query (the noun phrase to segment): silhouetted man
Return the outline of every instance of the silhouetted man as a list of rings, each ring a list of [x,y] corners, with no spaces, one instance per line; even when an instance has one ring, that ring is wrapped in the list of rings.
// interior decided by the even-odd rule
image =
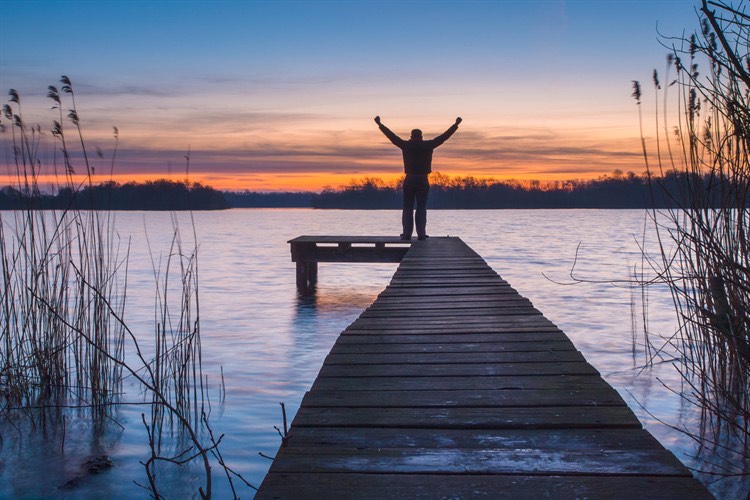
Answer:
[[[431,140],[423,140],[421,129],[412,129],[411,138],[407,141],[399,137],[381,123],[380,117],[376,116],[374,120],[382,132],[391,142],[402,150],[405,172],[406,176],[403,185],[403,204],[402,221],[403,231],[401,235],[401,239],[410,241],[416,218],[416,227],[419,240],[427,239],[426,228],[426,205],[430,187],[428,177],[431,172],[431,166],[433,150],[450,138],[457,129],[462,120],[459,116],[455,122],[446,132]],[[412,213],[416,202],[416,216]]]

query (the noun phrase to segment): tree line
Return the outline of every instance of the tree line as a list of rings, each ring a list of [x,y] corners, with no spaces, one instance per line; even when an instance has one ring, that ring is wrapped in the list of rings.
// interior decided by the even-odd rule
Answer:
[[[312,207],[312,200],[315,194],[312,192],[255,192],[247,190],[241,191],[228,191],[223,193],[227,201],[232,208],[308,208]]]
[[[0,209],[11,209],[15,210],[31,208],[46,209],[74,209],[149,210],[217,210],[231,208],[222,192],[211,187],[196,183],[179,182],[161,179],[139,183],[133,182],[122,184],[111,181],[95,185],[87,185],[79,188],[65,187],[61,188],[54,194],[8,186],[0,189]]]
[[[29,207],[45,209],[178,210],[218,210],[232,208],[308,208],[331,209],[399,209],[402,204],[402,180],[388,183],[379,178],[367,177],[338,188],[327,188],[320,192],[279,192],[221,191],[201,184],[162,180],[119,184],[112,181],[75,189],[68,187],[62,188],[54,195],[10,186],[0,189],[0,209],[24,209]],[[470,177],[451,177],[438,173],[432,175],[428,207],[434,209],[524,209],[545,208],[554,209],[577,208],[673,208],[681,206],[687,196],[703,196],[709,205],[720,199],[723,185],[730,185],[727,180],[716,176],[671,171],[657,178],[616,171],[597,179],[565,181],[503,181]]]
[[[615,171],[611,174],[590,180],[556,181],[503,181],[470,177],[450,177],[439,174],[432,174],[428,208],[437,209],[525,209],[610,208],[614,209],[643,208],[666,208],[680,206],[685,197],[699,193],[710,203],[719,199],[717,195],[723,185],[728,185],[727,180],[706,175],[702,176],[672,171],[658,178],[627,172]],[[312,208],[382,209],[399,209],[402,203],[401,181],[387,183],[377,178],[367,178],[355,181],[344,187],[326,189],[312,197]]]

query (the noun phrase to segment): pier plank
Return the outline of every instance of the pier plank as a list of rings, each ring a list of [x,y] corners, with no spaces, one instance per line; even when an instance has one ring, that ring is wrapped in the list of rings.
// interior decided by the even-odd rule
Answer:
[[[406,334],[390,333],[386,334],[352,330],[345,330],[338,339],[335,345],[373,344],[426,344],[438,343],[442,345],[471,342],[478,343],[517,342],[531,343],[538,342],[569,341],[566,335],[558,329],[551,331],[544,331],[532,330],[524,332],[512,331],[504,331],[480,333],[473,333],[443,334],[439,333],[423,334]]]
[[[435,296],[427,297],[423,297],[419,295],[407,295],[395,297],[385,296],[380,296],[375,304],[371,306],[376,308],[398,306],[417,307],[433,304],[437,306],[444,305],[452,305],[458,307],[466,307],[470,305],[474,305],[482,307],[492,307],[501,305],[514,306],[516,301],[529,301],[517,295],[508,294],[500,297],[494,296],[465,296],[443,297]]]
[[[486,310],[481,311],[481,319],[477,318],[478,314],[477,309],[448,309],[419,311],[409,310],[401,310],[395,315],[393,310],[387,311],[372,311],[368,310],[362,313],[361,319],[374,320],[382,319],[387,320],[395,316],[401,321],[425,319],[434,320],[443,320],[452,319],[478,322],[485,323],[492,318],[514,316],[521,314],[530,315],[541,315],[541,312],[532,307],[517,307],[495,308],[490,311]]]
[[[442,449],[398,448],[372,448],[362,449],[348,448],[310,447],[298,448],[290,447],[281,458],[274,463],[273,472],[340,472],[457,474],[541,474],[556,475],[577,474],[675,476],[690,477],[690,473],[672,455],[656,449],[617,451],[584,450],[580,451],[561,450],[553,451],[530,449],[509,450],[486,448],[479,450],[466,450],[459,448]]]
[[[318,377],[342,377],[346,376],[355,377],[392,376],[405,377],[403,376],[420,377],[449,376],[457,377],[468,376],[553,375],[581,375],[600,374],[589,363],[581,362],[537,363],[530,362],[526,363],[494,363],[472,364],[419,364],[401,365],[397,364],[341,365],[324,364],[319,373]]]
[[[501,311],[506,309],[534,307],[529,300],[524,300],[482,301],[466,301],[460,302],[456,301],[434,302],[432,304],[421,302],[394,301],[389,303],[383,299],[379,305],[368,307],[364,312],[373,313],[392,313],[396,311],[415,314],[434,312],[443,312],[447,311],[462,312],[462,311],[474,313],[479,312],[483,312]]]
[[[346,328],[342,333],[347,335],[368,334],[418,335],[451,334],[483,334],[523,333],[534,334],[548,332],[560,332],[561,330],[551,322],[547,323],[538,323],[534,324],[517,325],[509,323],[503,324],[459,326],[461,325],[439,325],[419,327],[412,325],[394,328],[383,328],[385,327],[362,329],[358,328],[353,324]]]
[[[472,326],[487,327],[517,325],[523,326],[534,325],[541,325],[546,326],[553,325],[550,321],[540,314],[532,311],[522,315],[511,313],[504,315],[494,314],[490,316],[482,317],[471,316],[467,318],[447,315],[435,316],[428,316],[424,318],[412,317],[381,318],[361,317],[352,323],[352,327],[362,330],[375,329],[385,330],[390,329],[398,329],[414,327],[447,327],[458,326],[469,330]]]
[[[305,472],[297,473],[280,473],[269,474],[255,498],[259,500],[273,499],[286,500],[329,498],[333,491],[338,500],[358,499],[367,500],[381,500],[385,498],[438,499],[488,498],[509,500],[546,498],[565,499],[597,498],[616,500],[629,500],[640,498],[671,500],[676,498],[706,500],[713,498],[697,480],[688,477],[640,476],[575,476],[514,474],[510,475],[436,474],[393,474],[329,473],[323,477],[318,473]]]
[[[557,341],[536,342],[530,341],[496,342],[477,342],[471,343],[463,342],[441,343],[420,343],[384,344],[352,344],[336,343],[331,350],[331,354],[365,354],[384,353],[388,354],[405,353],[486,353],[509,352],[552,351],[566,351],[575,350],[575,346],[569,341],[561,340]]]
[[[335,390],[327,391],[318,389],[308,392],[301,403],[301,407],[389,408],[393,407],[406,408],[460,407],[465,408],[475,407],[482,408],[521,407],[606,406],[626,406],[625,402],[613,388],[573,390],[569,389],[529,389],[525,390],[479,389],[468,391],[453,390],[449,391],[425,389],[432,384],[426,384],[422,389],[410,391],[398,390],[367,390],[353,391]]]
[[[310,444],[321,446],[372,448],[440,448],[453,447],[465,449],[480,449],[488,447],[495,449],[541,449],[553,451],[574,450],[608,449],[621,451],[658,448],[659,444],[654,437],[640,429],[561,429],[527,430],[509,429],[498,431],[492,430],[395,428],[298,427],[289,434],[289,444],[295,446]]]
[[[423,296],[442,296],[471,295],[483,296],[492,295],[505,295],[516,294],[517,292],[509,286],[497,284],[497,285],[476,286],[456,287],[438,287],[434,288],[430,287],[426,287],[419,292]],[[383,292],[383,296],[390,297],[410,296],[415,293],[412,287],[394,287]]]
[[[308,427],[387,427],[447,429],[580,429],[641,428],[640,423],[630,409],[625,406],[608,406],[604,407],[590,406],[549,406],[545,407],[458,408],[447,407],[426,409],[422,408],[345,408],[327,408],[309,407],[299,412],[293,421],[293,426]]]
[[[524,351],[502,352],[434,352],[425,353],[421,352],[395,353],[333,353],[328,355],[324,362],[329,365],[376,365],[389,364],[410,365],[433,364],[476,364],[499,363],[532,363],[581,362],[586,361],[579,351],[569,350],[567,351]]]
[[[602,378],[595,375],[529,375],[525,376],[512,375],[508,376],[491,376],[429,377],[429,379],[410,377],[318,377],[312,385],[311,391],[320,390],[339,390],[346,391],[379,389],[385,391],[391,390],[414,391],[420,391],[425,389],[463,391],[543,389],[552,390],[571,390],[598,389],[611,387]]]
[[[622,398],[583,357],[566,335],[458,238],[431,238],[426,241],[401,242],[409,246],[387,289],[337,339],[293,420],[290,430],[255,498],[478,498],[711,498],[708,492],[671,453],[645,430]],[[331,236],[295,238],[296,258],[365,260],[370,251],[373,262],[398,255],[405,247],[383,254],[384,245],[400,245],[392,238]],[[306,253],[312,244],[321,246],[317,254]]]

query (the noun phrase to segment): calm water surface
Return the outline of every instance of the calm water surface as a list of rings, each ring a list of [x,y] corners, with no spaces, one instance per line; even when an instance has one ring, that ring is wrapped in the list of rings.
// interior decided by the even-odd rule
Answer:
[[[273,426],[281,426],[280,401],[285,403],[290,422],[338,334],[370,304],[390,280],[396,264],[321,264],[316,295],[311,298],[298,297],[287,240],[303,234],[396,235],[401,214],[394,211],[343,211],[240,209],[194,214],[199,243],[200,311],[202,330],[204,370],[208,373],[212,407],[211,423],[216,433],[224,434],[223,453],[226,461],[257,487],[271,463],[257,454],[275,455],[280,439]],[[631,279],[641,262],[639,247],[644,241],[644,211],[635,210],[502,210],[494,211],[431,211],[428,227],[429,234],[459,236],[571,338],[584,355],[623,396],[650,432],[687,464],[697,466],[693,441],[657,421],[661,419],[676,425],[696,426],[696,414],[658,381],[679,389],[679,377],[669,361],[645,369],[643,303],[640,290],[608,282]],[[145,407],[125,407],[116,416],[124,428],[115,427],[101,437],[71,414],[64,443],[43,437],[17,437],[5,430],[0,466],[0,496],[132,497],[148,495],[133,482],[146,480],[139,461],[147,459],[146,441],[140,420]],[[124,244],[130,238],[131,252],[128,280],[127,323],[147,342],[153,330],[154,274],[145,239],[147,233],[154,256],[165,255],[173,232],[170,213],[117,213],[117,227]],[[667,289],[650,288],[646,300],[650,336],[670,336],[674,330],[673,310]],[[168,497],[180,498],[194,491],[201,472],[187,467],[179,475],[163,480]],[[80,475],[80,463],[94,453],[108,453],[116,467],[98,475]],[[186,241],[191,232],[188,214],[178,214],[180,228]],[[214,473],[219,498],[229,494],[223,481]],[[78,476],[76,487],[63,492],[57,487]],[[220,404],[221,368],[226,382],[226,400]],[[574,276],[588,283],[574,284],[569,274],[578,253]],[[240,490],[242,497],[252,497],[252,490]],[[646,248],[654,243],[650,233],[645,240]],[[724,496],[726,481],[715,491]],[[128,400],[140,400],[132,389]]]

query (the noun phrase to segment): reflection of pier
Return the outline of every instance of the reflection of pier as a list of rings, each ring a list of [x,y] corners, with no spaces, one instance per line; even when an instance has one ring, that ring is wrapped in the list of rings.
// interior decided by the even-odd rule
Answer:
[[[470,498],[475,497],[498,498],[711,498],[705,489],[675,457],[646,432],[618,394],[599,375],[563,333],[494,272],[481,257],[457,238],[433,238],[411,244],[391,282],[376,301],[340,335],[294,420],[286,444],[279,451],[256,498]]]

